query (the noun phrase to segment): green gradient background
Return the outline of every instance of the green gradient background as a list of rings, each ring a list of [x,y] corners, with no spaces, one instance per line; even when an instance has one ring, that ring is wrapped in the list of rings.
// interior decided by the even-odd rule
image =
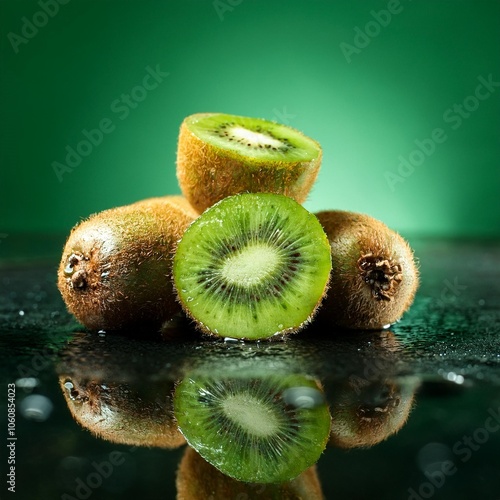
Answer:
[[[496,237],[500,236],[500,87],[454,131],[443,119],[444,111],[474,93],[480,75],[500,82],[500,1],[401,0],[402,10],[348,63],[339,45],[353,42],[356,27],[362,28],[372,19],[371,10],[386,9],[388,1],[309,1],[219,0],[228,7],[221,20],[213,1],[161,1],[145,0],[123,1],[71,0],[15,54],[7,33],[21,33],[23,15],[31,19],[40,8],[35,1],[1,1],[1,125],[0,234],[23,231],[66,232],[77,220],[99,210],[153,196],[180,192],[175,178],[175,158],[178,129],[183,117],[194,112],[219,111],[284,121],[318,140],[325,150],[321,173],[305,207],[313,210],[340,208],[370,213],[406,235]],[[59,183],[50,163],[64,160],[66,145],[74,147],[83,139],[82,129],[94,129],[103,118],[110,118],[117,128]],[[414,140],[428,137],[437,126],[445,129],[449,138],[410,175],[391,189],[385,176],[387,171],[397,172],[399,154],[407,157],[415,147]],[[112,102],[141,82],[147,66],[158,66],[170,75],[123,120],[109,108]]]

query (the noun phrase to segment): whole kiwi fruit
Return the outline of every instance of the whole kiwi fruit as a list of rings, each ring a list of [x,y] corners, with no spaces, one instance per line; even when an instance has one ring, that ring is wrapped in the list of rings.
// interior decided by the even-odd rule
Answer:
[[[300,203],[304,202],[317,176],[321,164],[322,150],[318,143],[291,127],[266,120],[218,113],[198,113],[185,118],[180,129],[177,157],[177,177],[183,194],[200,213],[223,198],[243,192],[268,192],[287,195]]]
[[[162,324],[172,319],[181,309],[176,300],[171,278],[172,260],[176,245],[187,227],[199,215],[181,195],[147,199],[127,206],[106,210],[90,217],[73,228],[64,248],[58,272],[58,286],[68,309],[80,323],[91,330],[159,330]]]
[[[381,329],[399,320],[412,303],[419,283],[419,275],[412,249],[400,235],[381,222],[368,215],[345,211],[331,210],[320,212],[316,214],[328,237],[331,249],[332,263],[331,277],[327,296],[320,311],[319,318],[341,327],[352,329]]]

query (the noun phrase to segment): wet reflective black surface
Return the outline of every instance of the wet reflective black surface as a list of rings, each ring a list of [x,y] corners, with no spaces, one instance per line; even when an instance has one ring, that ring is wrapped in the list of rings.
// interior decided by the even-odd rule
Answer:
[[[195,498],[194,487],[203,498],[285,498],[284,487],[241,484],[224,477],[187,448],[172,419],[174,390],[183,381],[211,378],[237,379],[240,385],[257,380],[293,377],[314,381],[313,392],[327,403],[331,421],[328,443],[315,466],[288,488],[305,498],[382,498],[386,499],[427,498],[500,499],[500,244],[489,243],[418,241],[413,243],[421,264],[422,285],[414,305],[400,323],[383,332],[340,332],[319,323],[285,342],[240,343],[202,339],[183,323],[172,328],[169,339],[134,339],[113,335],[85,333],[67,314],[55,286],[55,273],[62,241],[49,240],[34,247],[14,237],[3,240],[1,251],[0,284],[1,374],[3,391],[0,421],[7,441],[8,384],[17,382],[15,432],[15,498],[175,499],[178,489],[188,498]],[[5,446],[0,463],[3,475],[7,478],[9,449]],[[8,496],[7,481],[0,488],[0,499]],[[317,400],[308,393],[299,396],[310,402]]]

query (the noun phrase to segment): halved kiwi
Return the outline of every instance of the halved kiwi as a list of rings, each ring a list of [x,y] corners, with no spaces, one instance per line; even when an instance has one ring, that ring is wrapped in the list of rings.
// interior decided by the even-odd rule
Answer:
[[[268,484],[250,483],[238,481],[223,474],[205,460],[192,448],[186,447],[183,457],[180,463],[176,478],[177,494],[177,500],[214,500],[218,499],[241,500],[257,498],[261,500],[323,500],[323,496],[321,486],[315,466],[309,468],[292,481],[279,484]]]
[[[288,481],[296,477],[318,460],[326,445],[330,427],[330,415],[322,393],[316,381],[300,374],[259,372],[238,370],[226,371],[219,374],[204,371],[191,373],[178,384],[174,396],[174,413],[181,431],[190,445],[207,461],[226,475],[242,481],[264,483],[276,483]]]
[[[172,261],[175,246],[186,228],[198,214],[183,197],[178,196],[147,199],[127,206],[110,209],[94,215],[73,228],[64,248],[58,273],[58,286],[69,311],[86,327],[92,330],[159,330],[162,324],[181,312],[171,283]]]
[[[181,124],[177,157],[177,175],[182,192],[194,207],[200,212],[224,198],[242,192],[269,192],[287,195],[295,199],[300,203],[304,202],[317,176],[320,166],[322,151],[318,143],[293,128],[267,120],[216,113],[202,113],[189,116]]]
[[[298,331],[312,318],[325,292],[331,267],[330,248],[325,234],[316,217],[292,199],[282,195],[263,193],[247,193],[226,198],[207,210],[188,228],[178,245],[174,259],[173,272],[175,286],[182,306],[188,315],[195,319],[198,327],[204,332],[221,336],[250,339],[268,338],[274,335]]]
[[[335,210],[320,212],[316,214],[330,241],[332,260],[332,270],[329,290],[321,311],[321,318],[341,327],[356,329],[381,329],[397,321],[410,306],[413,301],[419,283],[418,272],[412,250],[406,241],[397,233],[381,222],[365,214]]]

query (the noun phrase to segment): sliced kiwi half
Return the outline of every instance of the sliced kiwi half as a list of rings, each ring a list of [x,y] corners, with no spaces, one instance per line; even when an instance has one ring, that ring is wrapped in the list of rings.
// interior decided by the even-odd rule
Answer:
[[[188,442],[202,457],[223,473],[240,481],[262,483],[278,483],[292,480],[317,461],[326,446],[330,428],[330,414],[322,393],[316,381],[302,374],[262,373],[225,373],[216,376],[211,372],[192,373],[177,385],[174,395],[174,413],[181,431]]]
[[[194,207],[201,212],[223,198],[242,192],[269,192],[287,195],[302,203],[306,198],[317,176],[321,164],[322,150],[317,142],[291,127],[266,120],[218,113],[202,113],[189,116],[181,124],[177,157],[177,176],[183,193]]]
[[[204,332],[225,337],[259,339],[297,331],[311,319],[322,299],[328,282],[331,265],[330,249],[327,238],[316,217],[292,199],[285,196],[267,193],[247,193],[226,198],[206,211],[190,225],[177,246],[173,267],[174,282],[182,307]]]

